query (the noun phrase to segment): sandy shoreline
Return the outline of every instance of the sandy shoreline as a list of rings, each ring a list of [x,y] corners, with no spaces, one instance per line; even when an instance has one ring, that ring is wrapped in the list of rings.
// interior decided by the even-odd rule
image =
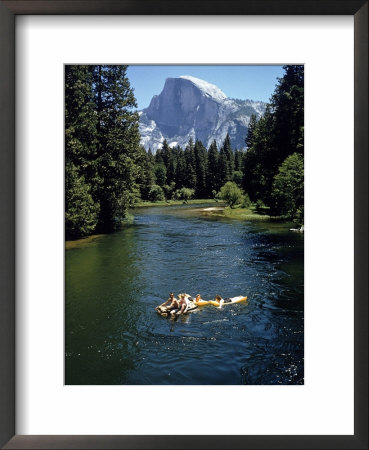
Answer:
[[[207,207],[209,208],[204,208],[200,210],[202,211],[223,211],[224,209],[224,207]]]

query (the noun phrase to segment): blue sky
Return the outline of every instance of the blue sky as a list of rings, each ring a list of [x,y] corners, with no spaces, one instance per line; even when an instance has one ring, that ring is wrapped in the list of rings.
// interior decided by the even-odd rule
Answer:
[[[173,77],[178,77],[182,75],[190,75],[204,80],[216,85],[230,98],[235,98],[257,100],[268,102],[273,92],[277,82],[277,78],[283,76],[283,72],[282,66],[270,65],[256,65],[252,66],[228,65],[133,65],[128,67],[127,74],[131,84],[134,90],[138,105],[138,109],[146,108],[149,104],[152,97],[161,93],[164,86],[166,78]]]

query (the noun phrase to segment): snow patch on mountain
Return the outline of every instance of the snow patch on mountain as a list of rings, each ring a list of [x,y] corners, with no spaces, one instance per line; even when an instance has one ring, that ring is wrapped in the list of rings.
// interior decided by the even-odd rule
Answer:
[[[192,76],[186,75],[178,77],[184,79],[191,81],[195,86],[196,86],[206,95],[211,98],[220,102],[224,101],[227,97],[223,91],[222,91],[215,85],[205,81]]]
[[[141,143],[147,151],[150,147],[154,153],[161,147],[165,138],[170,146],[180,145],[183,149],[187,144],[190,138],[194,140],[199,139],[208,148],[214,139],[219,147],[229,133],[233,148],[245,148],[245,140],[251,115],[261,116],[265,110],[265,103],[259,101],[232,99],[228,98],[218,87],[206,81],[190,76],[185,75],[178,78],[168,78],[161,93],[153,97],[148,108],[140,111],[140,117],[139,128],[141,136]]]

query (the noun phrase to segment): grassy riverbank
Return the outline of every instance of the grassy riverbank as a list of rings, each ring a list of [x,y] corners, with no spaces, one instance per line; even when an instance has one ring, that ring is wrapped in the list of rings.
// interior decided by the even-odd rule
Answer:
[[[89,236],[74,240],[66,240],[65,243],[65,249],[67,250],[75,248],[78,248],[84,245],[88,244],[101,237],[105,235],[103,234],[95,234]]]
[[[260,209],[253,205],[247,208],[243,208],[239,206],[234,208],[231,208],[225,205],[222,201],[211,199],[193,199],[186,202],[182,200],[174,200],[151,202],[147,201],[139,202],[135,205],[136,208],[147,207],[159,207],[185,205],[189,206],[194,205],[200,205],[205,203],[210,206],[201,210],[202,215],[218,217],[223,217],[241,220],[251,220],[266,221],[280,219],[271,216],[268,214],[269,208],[265,207]]]
[[[184,204],[188,206],[206,204],[211,206],[202,209],[200,214],[215,217],[224,217],[232,219],[245,220],[254,220],[261,221],[278,220],[281,218],[270,216],[268,207],[256,208],[255,204],[247,208],[243,208],[240,206],[236,206],[235,208],[231,208],[225,205],[222,201],[211,199],[195,199],[193,200],[189,200],[185,203],[181,200],[173,200],[153,202],[145,201],[135,204],[135,207],[139,208],[144,207],[160,207],[182,205]]]
[[[146,201],[139,202],[134,205],[135,209],[137,206],[138,208],[142,207],[169,206],[176,206],[184,204],[189,205],[197,205],[206,203],[207,204],[218,204],[222,205],[224,204],[220,202],[213,199],[195,199],[191,200],[187,200],[189,201],[185,202],[182,200],[170,200],[158,201],[154,202]]]
[[[232,219],[245,220],[250,220],[267,221],[275,219],[268,214],[268,208],[258,209],[254,206],[250,206],[249,208],[245,208],[239,207],[233,208],[227,207],[212,209],[211,208],[203,210],[203,214],[210,215],[208,216],[224,217]]]

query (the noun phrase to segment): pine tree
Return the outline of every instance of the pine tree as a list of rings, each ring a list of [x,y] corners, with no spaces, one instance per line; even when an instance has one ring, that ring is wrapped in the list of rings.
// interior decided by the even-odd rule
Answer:
[[[233,150],[231,146],[231,142],[229,134],[227,133],[223,146],[227,159],[227,167],[228,165],[227,171],[229,179],[232,179],[232,177],[234,169],[234,155]]]
[[[140,165],[142,168],[142,176],[140,182],[140,186],[141,198],[145,200],[149,200],[149,193],[152,187],[155,183],[154,165],[151,151],[147,152],[143,147],[140,147]]]
[[[221,184],[218,165],[219,165],[219,153],[217,147],[215,139],[211,144],[208,151],[208,168],[207,177],[208,183],[207,181],[208,195],[210,196],[214,196],[214,192],[218,192],[221,186]]]
[[[136,101],[133,92],[126,74],[127,66],[117,65],[99,65],[93,67],[94,83],[94,91],[97,117],[98,155],[97,165],[101,183],[99,184],[98,195],[100,202],[100,210],[98,227],[100,231],[112,231],[121,225],[126,216],[127,209],[132,203],[132,199],[137,187],[137,180],[142,173],[139,164],[139,149],[138,114],[132,109],[137,107]]]
[[[96,227],[99,208],[99,200],[91,198],[92,188],[97,180],[96,163],[96,142],[97,138],[96,125],[96,115],[94,109],[92,86],[92,74],[88,65],[65,65],[65,217],[65,233],[67,238],[74,238],[92,233]]]
[[[196,189],[196,162],[194,148],[194,144],[192,138],[190,138],[189,142],[185,149],[184,154],[186,163],[186,167],[184,175],[184,186],[192,189]]]
[[[207,188],[207,178],[206,180],[207,172],[207,152],[201,141],[196,140],[194,151],[195,161],[196,179],[195,194],[196,198],[204,198],[208,195]]]
[[[186,160],[184,152],[180,147],[177,147],[177,157],[176,178],[176,189],[181,189],[182,187],[186,187],[186,180],[185,178],[187,165],[186,164]]]
[[[161,152],[163,161],[166,168],[166,181],[169,186],[172,182],[175,182],[176,174],[176,166],[175,153],[169,146],[166,140],[164,140]]]
[[[70,161],[66,161],[65,182],[65,233],[66,239],[72,239],[89,235],[94,232],[97,224],[99,209],[99,205],[95,203],[90,193],[90,187],[85,181],[84,176],[79,175],[76,166]]]
[[[257,118],[255,114],[252,114],[250,118],[250,121],[248,127],[248,131],[245,141],[247,148],[249,148],[253,146],[254,140],[254,136],[255,130],[257,126]]]
[[[149,159],[152,164],[154,164],[155,160],[155,157],[152,152],[151,148],[149,148],[148,152],[147,152]]]
[[[166,168],[168,168],[170,159],[171,157],[171,150],[166,139],[164,139],[162,147],[160,151],[160,154],[164,164]]]
[[[274,201],[273,207],[276,214],[282,215],[290,219],[294,219],[303,224],[304,194],[304,163],[302,155],[298,153],[295,153],[286,158],[279,168],[278,172],[274,178],[273,185],[272,197]]]
[[[253,201],[262,200],[265,204],[269,203],[272,183],[274,175],[277,169],[276,164],[275,148],[273,147],[271,131],[273,126],[273,116],[268,106],[264,114],[254,126],[249,128],[247,140],[250,146],[247,150],[244,160],[244,174],[243,185],[245,190]]]
[[[243,160],[244,156],[244,152],[241,150],[235,150],[234,155],[234,170],[237,171],[242,171],[244,166]]]
[[[263,117],[258,122],[254,116],[250,121],[246,143],[248,148],[244,160],[244,177],[243,184],[245,191],[249,193],[252,200],[262,200],[265,204],[272,205],[275,200],[272,196],[274,179],[281,165],[286,158],[294,153],[303,155],[304,147],[304,66],[284,66],[285,74],[279,80],[274,93]]]
[[[156,165],[157,164],[163,164],[164,166],[164,160],[162,155],[162,151],[161,148],[158,148],[156,152],[154,157]]]
[[[279,81],[271,100],[272,109],[274,110],[274,126],[272,131],[274,148],[278,149],[277,160],[277,168],[286,157],[296,152],[304,154],[304,66],[300,65],[289,65],[283,67],[285,71],[284,75]]]
[[[88,167],[96,156],[96,116],[94,110],[92,87],[92,75],[88,66],[74,65],[67,65],[65,68],[65,135],[66,139],[65,146],[65,155],[67,160],[72,162],[83,170],[88,171]]]
[[[226,137],[220,150],[219,157],[219,175],[222,180],[222,184],[228,181],[232,180],[232,176],[234,168],[234,157],[229,134],[227,133]]]
[[[164,164],[162,163],[156,163],[154,166],[154,172],[155,176],[156,184],[162,187],[166,184],[167,180],[167,170]]]

